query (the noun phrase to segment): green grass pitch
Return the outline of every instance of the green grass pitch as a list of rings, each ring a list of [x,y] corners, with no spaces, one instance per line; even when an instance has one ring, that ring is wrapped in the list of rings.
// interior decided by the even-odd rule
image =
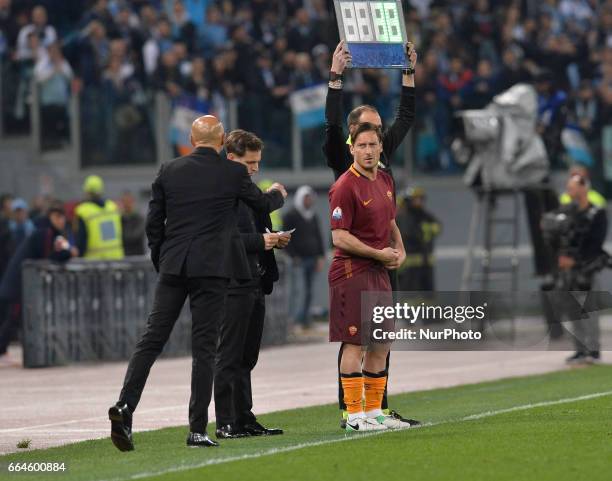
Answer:
[[[390,405],[404,414],[424,421],[427,425],[421,428],[378,434],[346,434],[338,428],[339,413],[335,406],[329,405],[273,413],[259,417],[262,423],[285,428],[286,435],[281,436],[223,441],[220,448],[190,449],[185,446],[186,426],[135,434],[136,452],[119,453],[108,439],[91,441],[45,450],[25,452],[0,457],[0,479],[30,480],[57,479],[72,481],[139,479],[143,480],[186,481],[206,479],[243,480],[331,480],[336,481],[379,480],[449,480],[594,481],[611,479],[612,467],[612,366],[596,366],[590,368],[391,396]],[[67,469],[65,473],[7,473],[8,462],[65,462]],[[134,427],[138,430],[137,414]]]

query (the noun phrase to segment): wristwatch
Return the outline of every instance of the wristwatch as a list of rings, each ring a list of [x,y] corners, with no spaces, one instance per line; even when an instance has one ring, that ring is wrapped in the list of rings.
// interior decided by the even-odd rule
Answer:
[[[402,69],[403,76],[404,75],[414,75],[415,71],[415,68],[411,66],[412,67]]]

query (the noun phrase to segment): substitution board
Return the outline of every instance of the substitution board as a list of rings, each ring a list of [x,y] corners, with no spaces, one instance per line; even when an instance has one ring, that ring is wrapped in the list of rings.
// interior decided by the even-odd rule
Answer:
[[[341,39],[345,41],[348,49],[352,56],[352,62],[348,67],[353,68],[409,68],[405,54],[405,46],[407,39],[401,0],[374,1],[366,0],[356,1],[334,0],[337,20]]]

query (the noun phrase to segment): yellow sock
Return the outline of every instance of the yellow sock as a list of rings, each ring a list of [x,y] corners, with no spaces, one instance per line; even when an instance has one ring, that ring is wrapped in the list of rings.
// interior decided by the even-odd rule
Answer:
[[[348,414],[355,414],[363,412],[363,402],[364,380],[363,376],[361,374],[357,375],[348,375],[346,376],[341,374],[341,381],[344,393],[344,401]]]
[[[381,410],[382,402],[388,377],[384,375],[373,375],[364,372],[365,403],[365,412],[367,413],[373,411]]]

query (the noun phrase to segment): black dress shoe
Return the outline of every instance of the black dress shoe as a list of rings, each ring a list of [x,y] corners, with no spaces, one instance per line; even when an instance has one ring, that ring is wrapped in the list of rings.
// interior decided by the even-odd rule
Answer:
[[[134,450],[134,446],[132,438],[132,415],[127,405],[125,404],[116,404],[109,409],[108,413],[111,424],[111,439],[114,445],[121,451],[130,451]]]
[[[230,424],[225,424],[227,425],[222,425],[217,428],[215,433],[217,438],[230,439],[237,438],[241,438],[249,436],[249,433],[238,429],[234,426]]]
[[[267,428],[263,426],[258,422],[254,421],[254,422],[246,424],[242,426],[242,430],[252,436],[273,435],[279,435],[283,434],[283,430],[276,428]]]
[[[191,447],[215,447],[220,445],[217,442],[209,438],[209,437],[206,433],[202,433],[190,432],[188,437],[186,441],[186,444]]]

